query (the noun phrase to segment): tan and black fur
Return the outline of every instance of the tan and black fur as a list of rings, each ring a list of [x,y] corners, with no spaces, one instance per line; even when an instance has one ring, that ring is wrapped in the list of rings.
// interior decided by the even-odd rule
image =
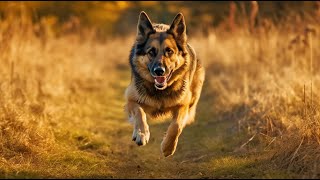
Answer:
[[[159,24],[152,23],[145,12],[141,12],[139,17],[136,40],[131,50],[129,59],[131,68],[132,75],[131,82],[127,88],[125,93],[126,103],[125,108],[129,118],[132,122],[134,126],[133,135],[133,140],[139,145],[145,145],[149,142],[150,134],[149,127],[147,123],[147,118],[172,118],[172,121],[161,144],[161,149],[165,157],[172,155],[175,151],[179,137],[184,127],[188,124],[194,121],[197,104],[201,93],[205,72],[198,59],[194,50],[187,42],[186,28],[184,16],[180,13],[175,17],[171,25]]]

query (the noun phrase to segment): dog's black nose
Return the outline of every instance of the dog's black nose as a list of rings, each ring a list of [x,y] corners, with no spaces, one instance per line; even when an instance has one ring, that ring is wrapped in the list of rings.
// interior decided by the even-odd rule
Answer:
[[[158,76],[163,76],[165,72],[165,68],[161,67],[158,67],[154,68],[154,73]]]

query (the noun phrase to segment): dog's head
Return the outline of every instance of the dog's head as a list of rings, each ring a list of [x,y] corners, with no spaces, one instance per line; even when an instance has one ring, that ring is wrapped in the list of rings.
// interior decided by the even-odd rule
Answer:
[[[187,42],[186,27],[184,17],[181,13],[177,14],[170,26],[163,24],[153,24],[145,12],[141,12],[139,18],[137,29],[136,44],[135,48],[136,50],[135,54],[136,58],[134,59],[135,63],[136,70],[142,78],[154,84],[155,88],[159,90],[164,90],[173,83],[174,79],[173,77],[176,71],[186,63],[187,46]]]

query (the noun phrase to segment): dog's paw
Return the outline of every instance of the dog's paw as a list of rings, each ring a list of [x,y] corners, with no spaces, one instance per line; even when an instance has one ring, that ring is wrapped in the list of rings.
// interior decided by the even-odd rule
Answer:
[[[150,133],[149,130],[144,131],[146,132],[141,132],[141,130],[140,129],[136,130],[138,129],[134,129],[132,137],[132,140],[136,142],[136,144],[140,146],[142,145],[142,146],[146,145],[149,141],[150,137]]]
[[[166,138],[162,141],[161,146],[161,150],[164,156],[167,157],[173,155],[176,149],[177,143],[178,142],[173,141],[175,142],[171,142],[166,139]]]

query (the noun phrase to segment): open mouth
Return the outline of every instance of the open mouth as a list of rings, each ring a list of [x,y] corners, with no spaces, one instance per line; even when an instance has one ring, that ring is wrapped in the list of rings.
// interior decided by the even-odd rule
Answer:
[[[164,76],[153,76],[154,78],[155,84],[155,88],[159,90],[163,90],[167,87],[167,83],[171,77],[172,73],[172,71],[168,74],[170,75]]]

